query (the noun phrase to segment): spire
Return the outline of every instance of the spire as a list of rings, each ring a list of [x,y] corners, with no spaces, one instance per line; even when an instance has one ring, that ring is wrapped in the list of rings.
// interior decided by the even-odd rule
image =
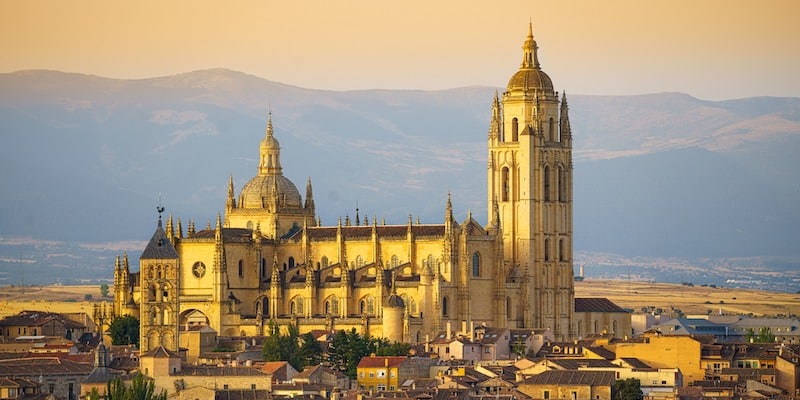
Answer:
[[[220,240],[222,237],[222,231],[221,216],[218,212],[215,227],[215,236],[216,240]]]
[[[452,221],[453,219],[453,209],[451,199],[451,193],[449,190],[447,195],[446,210],[446,215],[445,217],[446,221]]]
[[[281,285],[280,284],[280,280],[278,266],[278,261],[277,254],[274,254],[273,259],[273,264],[271,276],[270,285],[271,287],[276,288]]]
[[[501,219],[500,218],[499,206],[497,197],[496,194],[493,198],[492,203],[492,214],[491,226],[495,228],[499,228],[500,226]]]
[[[167,220],[166,235],[171,241],[174,236],[173,223],[172,215],[171,212],[168,216]]]
[[[120,281],[121,275],[121,270],[120,257],[118,254],[116,257],[114,271],[114,281],[115,285],[118,285],[122,282]]]
[[[231,176],[230,174],[229,178],[227,194],[226,207],[227,210],[229,210],[236,207],[235,194],[232,174]]]
[[[498,91],[495,91],[494,97],[492,102],[491,111],[492,116],[490,120],[490,125],[488,134],[490,142],[494,140],[500,139],[501,142],[503,138],[500,138],[502,131],[502,121],[501,108]]]
[[[536,42],[533,37],[532,28],[532,22],[529,22],[529,29],[528,34],[523,46],[523,59],[521,69],[540,69],[540,65],[538,59],[538,47]]]
[[[562,94],[562,98],[560,110],[560,116],[559,123],[560,121],[561,140],[571,140],[571,130],[568,113],[568,106],[566,93],[565,90]]]
[[[307,209],[313,209],[315,208],[315,204],[313,199],[313,195],[311,179],[309,176],[307,183],[305,205],[303,206]]]

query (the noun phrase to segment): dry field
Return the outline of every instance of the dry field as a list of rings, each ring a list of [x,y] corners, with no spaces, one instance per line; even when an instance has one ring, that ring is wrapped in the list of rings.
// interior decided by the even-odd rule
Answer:
[[[707,314],[709,310],[714,313],[737,314],[745,314],[752,313],[757,316],[800,315],[800,294],[771,292],[754,290],[695,286],[691,287],[677,284],[655,283],[631,281],[586,280],[575,284],[575,297],[606,297],[622,307],[638,311],[644,307],[653,306],[668,312],[672,309],[678,309],[687,315]]]
[[[645,307],[652,306],[668,312],[672,309],[678,309],[689,315],[707,314],[707,312],[732,314],[777,315],[800,315],[800,294],[795,294],[739,289],[702,287],[698,286],[691,287],[675,284],[654,283],[631,281],[587,280],[575,283],[575,297],[606,297],[622,307],[638,311]],[[14,314],[23,309],[62,312],[90,312],[93,304],[103,301],[110,301],[112,297],[102,298],[99,285],[82,285],[84,286],[0,287],[0,317]],[[91,300],[84,300],[87,294],[92,296]],[[110,291],[113,295],[113,286]]]

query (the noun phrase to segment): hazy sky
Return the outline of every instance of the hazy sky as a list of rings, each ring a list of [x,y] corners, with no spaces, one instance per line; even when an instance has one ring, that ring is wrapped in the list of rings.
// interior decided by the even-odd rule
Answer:
[[[521,46],[531,20],[542,66],[559,88],[575,94],[634,94],[668,91],[684,92],[705,99],[723,99],[763,95],[800,97],[800,0],[511,0],[424,0],[382,1],[378,0],[172,1],[68,1],[4,0],[0,2],[0,73],[27,69],[50,69],[120,78],[155,77],[201,69],[223,67],[298,86],[321,89],[439,89],[473,85],[504,86],[521,61]]]

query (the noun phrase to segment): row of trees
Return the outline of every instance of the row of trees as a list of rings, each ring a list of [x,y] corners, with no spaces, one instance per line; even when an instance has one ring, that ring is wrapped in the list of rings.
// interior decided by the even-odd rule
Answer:
[[[410,345],[396,342],[390,343],[386,338],[375,338],[359,335],[355,329],[348,331],[341,330],[335,332],[325,355],[321,345],[310,332],[300,336],[295,326],[289,325],[287,334],[281,333],[279,325],[274,321],[270,321],[268,326],[269,336],[265,339],[262,350],[262,354],[265,361],[287,361],[294,369],[301,370],[307,366],[320,364],[325,361],[334,368],[343,372],[351,379],[355,379],[357,366],[361,358],[373,354],[381,356],[404,355],[408,353]]]

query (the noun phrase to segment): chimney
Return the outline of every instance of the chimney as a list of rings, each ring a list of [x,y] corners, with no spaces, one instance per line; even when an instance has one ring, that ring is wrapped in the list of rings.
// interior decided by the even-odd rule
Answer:
[[[430,351],[430,341],[429,336],[427,333],[425,336],[425,353],[429,353]]]
[[[451,321],[448,320],[446,324],[446,339],[451,339]]]
[[[470,329],[469,334],[470,338],[474,340],[474,321],[470,321]]]

